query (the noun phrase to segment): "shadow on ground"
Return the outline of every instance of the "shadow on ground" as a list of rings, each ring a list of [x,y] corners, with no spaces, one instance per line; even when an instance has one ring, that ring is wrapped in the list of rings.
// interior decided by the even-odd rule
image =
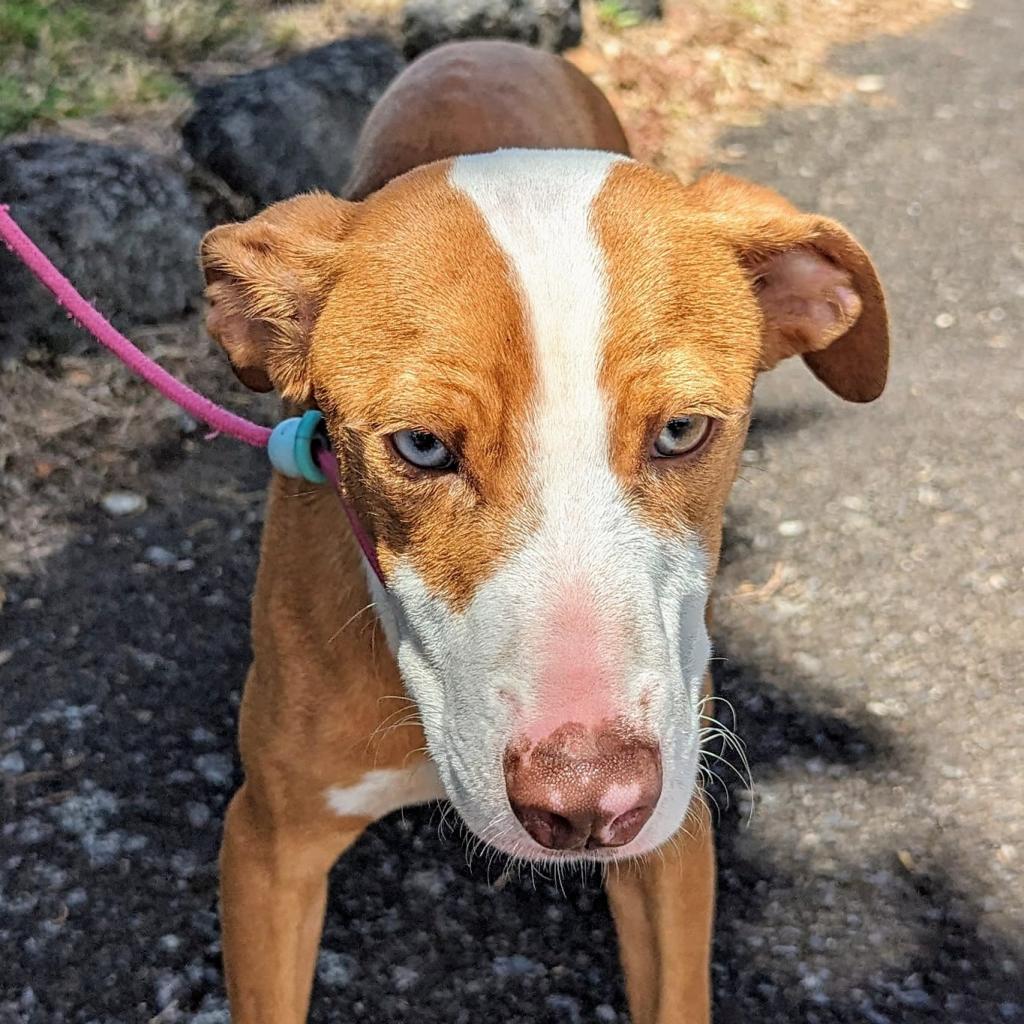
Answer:
[[[255,566],[262,470],[256,458],[221,444],[185,459],[166,446],[140,455],[151,495],[146,512],[125,521],[78,509],[75,539],[32,579],[9,582],[3,617],[5,645],[2,756],[22,758],[21,770],[5,774],[0,941],[13,952],[0,967],[4,1019],[23,1021],[146,1019],[220,1019],[215,857],[222,811],[238,776],[234,756],[234,720],[247,657],[247,599]],[[440,837],[436,807],[396,815],[372,829],[335,872],[313,1019],[389,1021],[558,1021],[626,1019],[612,928],[597,878],[556,883],[542,878],[504,878],[501,864],[479,859],[469,867],[458,839]],[[743,787],[731,779],[715,795],[732,803],[720,817],[720,896],[714,965],[719,1021],[934,1021],[937,1008],[960,1005],[956,1020],[991,1024],[994,1007],[1015,997],[989,973],[980,992],[963,964],[1019,959],[1019,943],[981,938],[969,877],[955,858],[925,877],[906,876],[896,905],[880,905],[867,877],[892,863],[840,865],[827,877],[800,869],[787,847],[759,838],[764,808],[746,825]],[[781,665],[770,666],[775,685],[742,659],[743,637],[729,636],[716,668],[719,693],[736,707],[754,778],[764,783],[811,758],[825,776],[837,764],[857,772],[883,763],[913,777],[914,765],[880,724],[851,720],[830,712],[828,684]],[[844,997],[807,966],[807,942],[818,936],[823,948],[810,951],[850,978],[842,930],[871,930],[874,915],[901,915],[918,937],[911,950],[881,949],[876,960],[859,958]],[[825,933],[801,934],[799,910],[825,898],[836,906]]]

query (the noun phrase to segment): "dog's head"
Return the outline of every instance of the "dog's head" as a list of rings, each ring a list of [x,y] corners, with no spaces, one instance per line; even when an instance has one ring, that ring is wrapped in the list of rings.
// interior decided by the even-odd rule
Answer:
[[[429,747],[450,797],[473,831],[496,846],[524,856],[605,859],[648,852],[679,829],[693,796],[698,763],[700,698],[710,650],[704,611],[719,552],[723,508],[739,461],[756,373],[796,353],[832,391],[852,401],[871,401],[885,386],[888,344],[884,300],[870,260],[855,240],[832,220],[800,213],[771,192],[719,175],[689,187],[622,157],[592,152],[506,151],[422,166],[358,204],[311,194],[276,205],[249,222],[214,229],[203,244],[212,331],[247,384],[323,410],[347,492],[375,541],[387,588],[375,587],[377,608],[408,689],[418,703]]]

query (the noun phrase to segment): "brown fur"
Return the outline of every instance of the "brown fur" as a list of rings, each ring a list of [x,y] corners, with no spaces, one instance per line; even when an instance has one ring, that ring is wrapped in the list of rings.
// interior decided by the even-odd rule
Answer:
[[[516,292],[503,257],[471,202],[443,184],[449,166],[446,160],[394,181],[364,202],[345,249],[359,256],[346,260],[317,330],[312,333],[310,360],[316,398],[336,432],[334,438],[353,497],[375,532],[379,557],[386,572],[398,556],[407,555],[430,586],[461,607],[515,541],[506,525],[524,499],[526,403],[535,379],[534,357]],[[394,453],[387,435],[405,428],[427,429],[460,454],[461,474],[433,476],[408,466]]]
[[[514,512],[523,526],[527,457],[522,427],[537,369],[510,270],[471,204],[445,184],[446,157],[508,146],[627,150],[622,132],[604,98],[585,78],[561,60],[502,42],[446,46],[417,62],[388,90],[366,125],[348,201],[313,194],[279,204],[247,223],[214,229],[203,243],[212,333],[223,344],[243,381],[323,410],[338,454],[343,485],[377,543],[385,575],[398,556],[410,557],[431,588],[461,607],[516,539],[506,528]],[[717,175],[688,189],[653,171],[627,164],[614,170],[594,212],[595,229],[607,255],[611,302],[601,384],[614,397],[611,464],[656,530],[696,529],[716,563],[724,504],[739,460],[755,372],[797,352],[836,393],[863,402],[884,385],[887,351],[884,302],[870,260],[835,222],[798,213],[771,192]],[[425,741],[416,723],[402,724],[403,688],[368,602],[358,552],[333,494],[277,477],[272,484],[253,611],[254,660],[241,709],[241,750],[247,778],[228,813],[222,856],[223,952],[235,1021],[295,1024],[305,1019],[330,866],[370,821],[333,816],[322,797],[326,787],[353,785],[369,770],[416,764]],[[695,801],[689,825],[664,854],[609,874],[609,888],[635,1024],[706,1024],[710,1017],[709,966],[714,871],[712,838],[702,802]],[[686,413],[713,415],[722,421],[705,450],[690,459],[654,464],[638,458],[665,419]],[[427,428],[460,452],[463,473],[431,478],[402,464],[391,451],[386,435],[408,427]]]
[[[611,298],[601,384],[614,401],[610,434],[613,444],[610,461],[650,524],[666,534],[688,529],[699,533],[714,570],[719,552],[722,514],[745,437],[752,386],[758,363],[761,316],[732,250],[703,211],[693,212],[687,201],[687,192],[673,179],[649,170],[630,167],[613,169],[612,180],[598,199],[595,220],[599,238],[607,254]],[[686,414],[712,415],[720,421],[714,439],[693,459],[653,461],[646,457],[655,435],[670,418]],[[648,226],[640,239],[634,226],[639,218]]]

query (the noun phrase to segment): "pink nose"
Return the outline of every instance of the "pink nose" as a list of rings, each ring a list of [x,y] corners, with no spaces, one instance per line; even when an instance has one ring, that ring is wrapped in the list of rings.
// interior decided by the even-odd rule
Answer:
[[[613,726],[587,727],[573,723],[561,727],[537,743],[524,740],[509,745],[503,757],[506,789],[513,812],[531,836],[545,849],[572,850],[622,846],[634,839],[651,815],[663,788],[660,755],[657,745]]]

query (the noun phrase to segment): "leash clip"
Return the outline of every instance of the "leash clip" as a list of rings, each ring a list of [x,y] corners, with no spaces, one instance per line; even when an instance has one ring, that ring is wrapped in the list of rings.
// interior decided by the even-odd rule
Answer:
[[[273,467],[284,475],[318,484],[325,483],[327,478],[317,464],[316,448],[327,446],[322,413],[317,410],[308,410],[300,417],[293,417],[283,420],[274,427],[267,446],[268,457]]]

